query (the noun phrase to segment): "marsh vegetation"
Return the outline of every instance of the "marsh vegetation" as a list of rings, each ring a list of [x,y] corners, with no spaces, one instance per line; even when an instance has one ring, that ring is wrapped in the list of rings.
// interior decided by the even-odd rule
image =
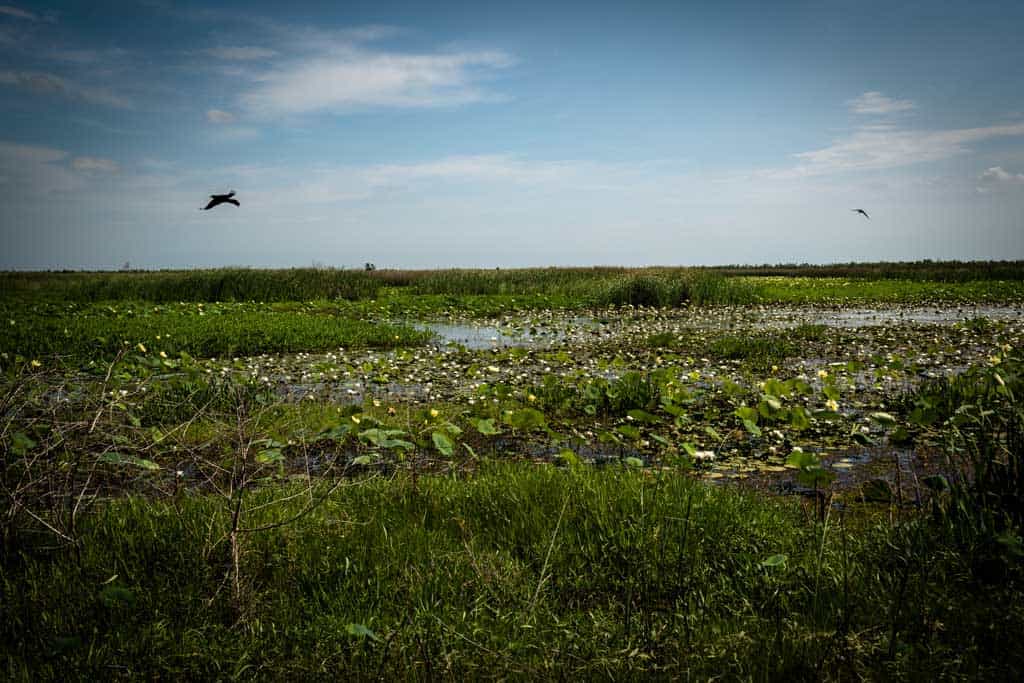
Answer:
[[[1022,670],[1022,499],[1024,283],[1020,264],[853,264],[829,269],[547,269],[500,271],[251,271],[0,274],[0,404],[3,672],[13,679],[72,676],[433,678],[608,676],[787,678],[1018,677]]]

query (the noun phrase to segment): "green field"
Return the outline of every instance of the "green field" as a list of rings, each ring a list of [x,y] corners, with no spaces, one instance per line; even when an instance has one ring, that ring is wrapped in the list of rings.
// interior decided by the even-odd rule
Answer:
[[[354,271],[322,269],[0,274],[1,451],[0,670],[12,680],[112,678],[371,679],[507,678],[1016,679],[1024,672],[1024,542],[1024,379],[1024,263],[927,263],[819,267]]]

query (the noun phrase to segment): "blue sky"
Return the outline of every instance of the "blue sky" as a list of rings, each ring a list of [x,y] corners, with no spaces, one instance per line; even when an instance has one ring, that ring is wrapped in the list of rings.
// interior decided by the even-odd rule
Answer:
[[[358,266],[369,260],[383,267],[704,264],[940,259],[1023,259],[1024,249],[1024,2],[583,3],[193,2],[160,1],[59,3],[0,1],[0,269],[249,266]],[[199,213],[208,194],[235,189],[242,204]],[[863,206],[870,221],[849,211]]]

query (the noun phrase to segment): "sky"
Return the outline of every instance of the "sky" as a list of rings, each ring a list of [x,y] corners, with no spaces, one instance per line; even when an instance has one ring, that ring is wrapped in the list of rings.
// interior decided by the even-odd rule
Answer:
[[[401,268],[820,263],[933,259],[1024,259],[1024,3],[975,1],[637,2],[259,2],[98,1],[60,3],[0,0],[0,270],[311,266]],[[199,211],[211,194],[235,190],[240,204]]]

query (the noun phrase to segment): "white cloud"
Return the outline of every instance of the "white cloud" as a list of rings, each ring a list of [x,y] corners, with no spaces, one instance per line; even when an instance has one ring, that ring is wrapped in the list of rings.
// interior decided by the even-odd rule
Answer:
[[[9,85],[40,94],[57,95],[90,103],[118,108],[131,108],[131,102],[126,99],[103,88],[97,88],[78,84],[53,74],[43,72],[13,71],[0,71],[0,85]]]
[[[0,142],[0,158],[19,163],[35,164],[52,162],[64,159],[68,156],[66,152],[52,148],[47,147],[4,142]]]
[[[206,117],[209,122],[219,124],[225,124],[234,122],[236,119],[235,115],[226,111],[218,109],[211,109],[206,112]]]
[[[260,60],[271,58],[279,54],[274,50],[265,48],[250,46],[235,46],[231,47],[218,47],[205,50],[205,53],[220,59],[237,61]]]
[[[0,5],[0,14],[33,21],[38,21],[39,17],[34,13],[15,7],[7,5]]]
[[[468,156],[452,156],[432,161],[410,164],[382,164],[371,167],[363,171],[363,175],[371,185],[386,185],[428,179],[450,179],[528,183],[550,182],[566,178],[579,170],[579,163],[566,161],[546,162],[527,161],[508,155],[472,155]]]
[[[14,204],[27,197],[47,194],[56,191],[67,191],[76,189],[82,186],[82,180],[75,174],[69,171],[64,163],[68,156],[67,152],[50,147],[0,142],[0,175],[5,175],[4,192],[0,193],[0,201],[5,204]]]
[[[1000,166],[996,166],[987,169],[979,175],[977,190],[984,193],[1000,189],[1006,189],[1012,187],[1024,187],[1024,173],[1016,173],[1008,172]]]
[[[90,172],[95,171],[113,173],[119,171],[119,165],[114,161],[110,159],[84,156],[82,157],[77,157],[72,160],[72,168],[77,171]]]
[[[877,91],[869,91],[847,102],[854,113],[861,114],[885,114],[915,109],[914,103],[909,100],[902,100],[890,98]]]
[[[215,133],[212,134],[215,139],[227,141],[252,140],[261,136],[259,128],[244,126],[221,126],[216,129]]]
[[[800,177],[848,171],[885,169],[945,159],[969,151],[968,144],[1001,137],[1024,136],[1024,122],[976,128],[928,131],[861,129],[848,138],[838,140],[827,148],[794,154],[799,161],[797,166],[767,173],[779,177]]]
[[[246,107],[262,116],[272,116],[313,112],[344,112],[367,107],[391,107],[412,108],[462,105],[494,98],[474,86],[482,71],[489,73],[512,64],[512,58],[500,51],[465,52],[436,55],[419,55],[372,53],[351,49],[299,62],[259,77],[259,84],[241,98]]]
[[[117,47],[100,50],[88,49],[52,49],[42,53],[46,58],[61,62],[65,62],[77,65],[94,65],[101,62],[105,62],[109,64],[122,64],[125,60],[130,58],[128,51]]]

